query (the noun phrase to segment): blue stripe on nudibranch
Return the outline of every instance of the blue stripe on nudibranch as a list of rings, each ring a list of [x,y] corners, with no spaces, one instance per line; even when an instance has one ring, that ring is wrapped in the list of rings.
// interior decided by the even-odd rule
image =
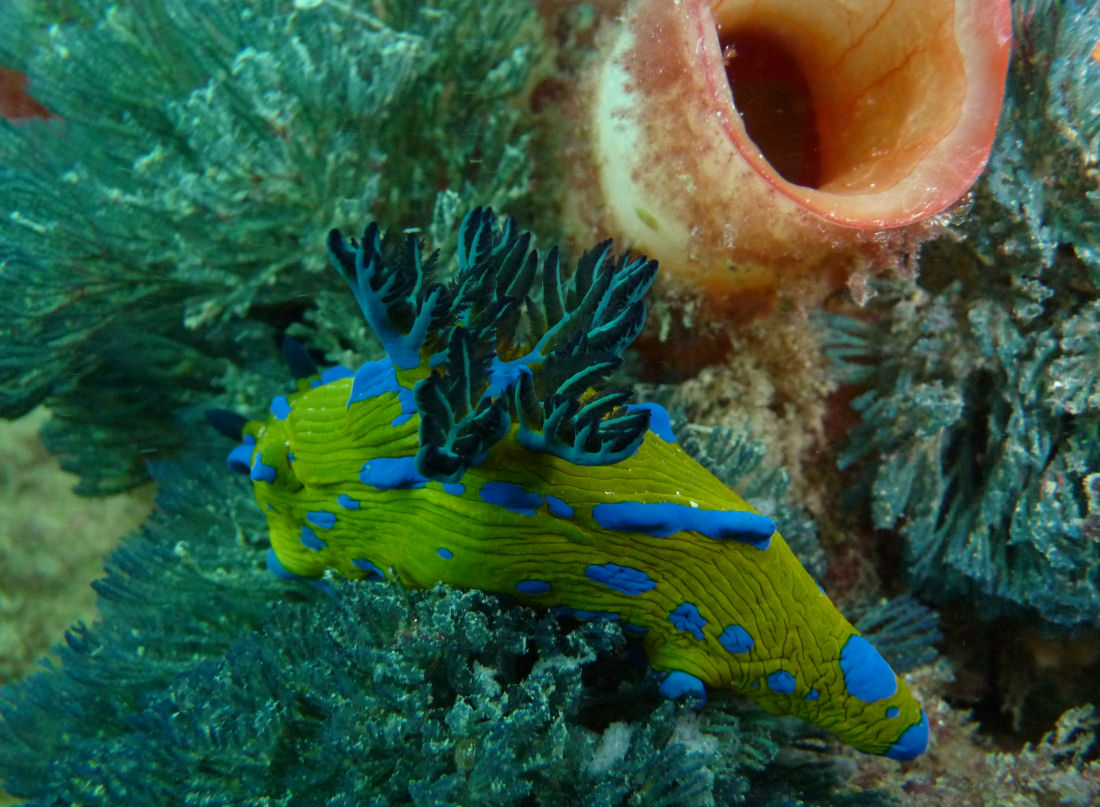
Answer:
[[[499,506],[521,515],[534,516],[536,510],[542,503],[542,498],[539,494],[526,491],[523,486],[515,483],[490,481],[484,483],[480,490],[481,498],[487,503]]]
[[[321,539],[317,535],[310,527],[302,524],[300,534],[300,543],[313,551],[318,552],[327,548],[327,544]]]
[[[638,595],[651,590],[658,584],[650,577],[644,571],[611,563],[601,565],[593,564],[588,565],[585,570],[585,576],[594,581],[621,593],[629,595]]]
[[[929,726],[927,716],[922,709],[921,720],[917,723],[912,725],[904,731],[896,742],[885,752],[885,756],[899,760],[910,760],[922,754],[927,748],[929,736]]]
[[[337,497],[337,504],[347,510],[359,510],[362,504],[357,500],[345,494],[339,494]]]
[[[385,576],[382,571],[375,564],[364,558],[354,558],[351,562],[354,566],[362,570],[370,573],[369,580],[383,580]]]
[[[574,509],[560,498],[549,494],[544,496],[550,513],[559,518],[571,518],[574,514]]]
[[[695,531],[716,540],[736,540],[748,543],[761,550],[767,549],[776,530],[774,522],[764,516],[746,511],[728,510],[709,510],[668,502],[645,503],[626,501],[598,504],[593,509],[593,516],[600,525],[608,529],[641,532],[657,537],[666,537],[678,531]]]
[[[766,680],[768,687],[774,692],[778,694],[790,694],[794,692],[796,682],[795,675],[783,669],[769,675]]]
[[[515,590],[521,593],[534,595],[549,592],[552,588],[551,584],[545,581],[532,579],[521,581],[515,585]]]
[[[269,410],[273,416],[280,420],[284,420],[291,414],[291,408],[287,396],[278,396],[273,399]]]
[[[306,518],[311,524],[322,529],[332,529],[335,525],[337,516],[335,514],[327,511],[311,511],[307,513]]]
[[[751,635],[740,625],[730,625],[725,628],[723,632],[719,637],[718,642],[729,652],[735,654],[742,654],[747,653],[753,649],[755,643]]]
[[[396,458],[380,457],[365,462],[359,475],[360,481],[379,490],[402,489],[413,489],[422,487],[429,481],[417,470],[415,457],[400,457]]]
[[[849,637],[841,651],[839,664],[843,673],[846,690],[854,697],[865,702],[872,702],[893,696],[897,691],[896,675],[889,665],[868,641],[859,635],[854,634]]]
[[[250,472],[250,478],[255,482],[266,482],[270,483],[274,481],[276,476],[276,469],[272,466],[266,465],[260,456],[256,456],[253,462]]]
[[[705,637],[701,629],[708,621],[700,614],[697,607],[693,603],[683,602],[670,613],[668,619],[678,630],[691,633],[695,639],[701,640]]]

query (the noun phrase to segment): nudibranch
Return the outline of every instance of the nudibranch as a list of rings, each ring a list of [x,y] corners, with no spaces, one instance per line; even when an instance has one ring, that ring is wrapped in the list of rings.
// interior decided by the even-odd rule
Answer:
[[[530,237],[481,208],[465,216],[458,235],[458,273],[449,285],[432,282],[436,256],[426,257],[417,237],[381,236],[373,223],[358,242],[329,233],[330,258],[349,283],[388,356],[353,369],[339,366],[318,373],[306,351],[292,345],[288,352],[298,391],[275,397],[265,421],[213,417],[217,426],[243,441],[229,454],[229,467],[250,477],[270,530],[269,568],[285,577],[317,577],[330,568],[350,578],[394,581],[417,589],[440,583],[510,595],[520,602],[584,619],[611,618],[639,637],[668,697],[719,687],[741,692],[773,713],[798,715],[827,729],[860,750],[907,760],[925,751],[929,727],[921,707],[881,655],[849,624],[796,558],[770,519],[757,512],[696,462],[677,444],[667,413],[657,405],[628,403],[629,392],[607,389],[607,380],[646,319],[643,298],[656,274],[654,260],[612,254],[609,241],[586,253],[567,279],[555,248],[541,258]]]
[[[917,223],[944,210],[966,193],[988,159],[1002,102],[1010,45],[1009,0],[626,0],[622,14],[606,22],[598,55],[582,83],[574,106],[582,145],[576,147],[571,211],[582,236],[609,237],[660,260],[664,282],[673,278],[681,289],[701,291],[707,305],[728,315],[749,317],[767,309],[783,286],[804,294],[813,282],[831,289],[856,270],[878,263],[897,263],[899,251],[910,248],[928,226]]]

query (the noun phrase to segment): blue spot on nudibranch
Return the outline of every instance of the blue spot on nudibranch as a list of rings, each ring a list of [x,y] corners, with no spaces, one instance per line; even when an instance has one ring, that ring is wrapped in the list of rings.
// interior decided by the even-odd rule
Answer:
[[[897,690],[897,680],[894,672],[874,647],[861,636],[854,634],[849,637],[841,651],[839,664],[843,673],[846,690],[854,697],[864,702],[872,702],[893,696]]]
[[[291,414],[291,408],[287,396],[278,396],[273,399],[269,410],[274,417],[279,420],[284,420]]]
[[[359,501],[345,494],[339,494],[337,498],[337,503],[342,507],[349,510],[359,510],[361,505]]]
[[[400,387],[392,363],[386,359],[365,362],[354,372],[352,386],[346,405],[346,409],[353,403],[364,401],[386,393],[396,393]]]
[[[641,532],[657,537],[666,537],[678,531],[695,531],[716,540],[736,540],[748,543],[761,550],[767,549],[775,529],[774,522],[764,516],[746,511],[729,510],[725,511],[701,509],[668,502],[644,503],[627,501],[598,504],[593,509],[593,516],[600,525],[608,529]]]
[[[729,652],[735,654],[743,654],[748,652],[753,649],[755,643],[751,635],[741,625],[730,625],[724,629],[723,633],[719,637],[718,642]]]
[[[499,506],[518,514],[531,516],[535,515],[535,511],[542,503],[542,498],[539,494],[527,492],[521,485],[515,483],[491,481],[483,484],[480,491],[481,498],[487,503]]]
[[[395,458],[381,457],[366,461],[359,474],[360,481],[379,490],[420,488],[428,482],[427,478],[420,474],[416,467],[416,457],[401,457]]]
[[[666,442],[678,443],[671,426],[671,421],[669,413],[663,406],[653,403],[635,403],[627,404],[625,408],[629,411],[648,410],[650,414],[649,430]]]
[[[668,619],[678,630],[691,633],[696,640],[703,640],[704,636],[701,628],[707,624],[707,620],[701,616],[696,606],[692,603],[684,602],[675,608],[669,615]]]
[[[904,731],[896,742],[885,752],[885,756],[898,760],[910,760],[922,754],[927,748],[929,736],[929,726],[927,716],[922,709],[921,720],[917,723],[912,725]]]
[[[305,525],[301,526],[300,540],[301,544],[316,552],[327,548],[327,544],[323,540],[319,538],[313,530]]]
[[[254,450],[254,439],[252,443],[248,443],[237,446],[231,450],[227,457],[227,462],[228,468],[232,471],[243,474],[250,474],[250,467],[252,454]]]
[[[452,551],[446,548],[441,547],[436,550],[438,555],[445,560],[449,560],[453,559],[454,555]]]
[[[442,487],[445,492],[451,495],[460,496],[465,493],[465,485],[460,482],[448,482],[446,483],[442,483]]]
[[[706,694],[704,684],[698,677],[682,671],[671,671],[659,687],[659,692],[667,698],[674,699],[687,695],[691,695],[697,698],[702,702],[706,700]]]
[[[351,562],[354,566],[364,571],[371,573],[368,579],[373,581],[378,580],[382,580],[386,577],[379,568],[368,560],[364,558],[354,558]]]
[[[805,700],[810,701],[814,701],[820,699],[820,692],[816,688],[812,688],[805,696]]]
[[[287,570],[279,560],[273,549],[269,549],[266,558],[266,564],[269,571],[281,579],[290,581],[301,580],[302,577]]]
[[[629,595],[637,595],[651,590],[658,584],[643,571],[611,563],[601,565],[591,564],[586,567],[585,576],[594,581],[621,593]]]
[[[794,692],[796,681],[795,676],[788,671],[780,670],[769,675],[766,680],[768,687],[774,692],[778,694],[790,694]]]
[[[516,584],[515,589],[521,593],[534,595],[535,594],[541,594],[550,591],[552,587],[550,583],[542,580],[524,580]]]
[[[273,466],[265,465],[260,455],[254,458],[250,473],[250,478],[255,482],[274,482],[276,475],[276,470]]]
[[[332,596],[333,594],[331,587],[326,583],[322,581],[302,576],[294,573],[285,568],[278,558],[273,548],[269,548],[266,559],[266,563],[268,570],[281,580],[288,581],[304,581]]]
[[[900,714],[899,708],[895,706],[887,707],[886,713],[886,717],[890,719],[897,718]]]
[[[320,528],[325,529],[330,529],[334,527],[337,518],[335,514],[327,511],[312,511],[307,513],[306,517],[307,521]]]
[[[560,498],[546,493],[545,498],[550,513],[559,518],[571,519],[574,514],[574,509]]]
[[[397,391],[398,398],[402,414],[395,417],[390,426],[396,427],[402,425],[410,419],[413,415],[418,413],[413,390],[404,387],[400,387]]]
[[[417,412],[414,393],[411,389],[401,386],[397,379],[393,364],[388,358],[364,363],[354,374],[352,386],[345,408],[349,408],[354,403],[369,400],[391,392],[397,395],[401,408],[401,414],[395,417],[390,425],[396,427],[404,424]]]

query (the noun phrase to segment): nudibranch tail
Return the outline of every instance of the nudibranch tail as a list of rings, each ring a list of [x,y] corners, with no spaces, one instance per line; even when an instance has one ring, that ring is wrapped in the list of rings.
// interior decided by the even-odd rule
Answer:
[[[355,369],[337,367],[298,381],[296,392],[274,398],[267,419],[246,424],[229,466],[249,475],[270,529],[269,567],[282,576],[317,577],[329,568],[356,579],[389,579],[414,588],[445,584],[508,594],[521,602],[585,619],[612,618],[640,637],[653,667],[666,673],[661,690],[670,696],[715,687],[734,689],[778,714],[793,714],[817,723],[861,750],[907,759],[924,751],[929,727],[919,705],[882,657],[840,614],[767,519],[691,458],[676,441],[667,412],[652,404],[630,404],[628,392],[608,388],[609,377],[645,320],[644,298],[657,266],[643,257],[614,256],[607,242],[586,253],[567,278],[556,249],[540,257],[531,237],[478,208],[461,222],[456,278],[447,285],[434,281],[435,261],[415,238],[382,237],[373,223],[357,243],[332,233],[329,250],[389,355]],[[298,372],[309,368],[308,355],[291,348],[287,355]]]

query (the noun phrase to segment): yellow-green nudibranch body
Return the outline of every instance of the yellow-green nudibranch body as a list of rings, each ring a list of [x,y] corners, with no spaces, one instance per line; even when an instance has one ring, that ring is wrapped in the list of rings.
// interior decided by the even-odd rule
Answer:
[[[556,251],[545,261],[541,305],[532,302],[531,281],[539,260],[527,238],[496,227],[488,210],[468,214],[460,236],[460,275],[450,289],[425,284],[430,275],[415,240],[380,242],[373,224],[360,245],[330,236],[332,259],[345,274],[390,357],[352,369],[338,367],[298,381],[298,392],[276,398],[266,420],[247,423],[229,466],[249,474],[270,528],[269,566],[282,575],[316,577],[331,568],[350,578],[390,579],[413,588],[444,584],[507,594],[530,606],[555,608],[574,617],[617,619],[627,632],[638,634],[653,668],[667,672],[660,690],[671,697],[715,687],[735,690],[776,714],[795,715],[820,725],[861,751],[909,760],[926,750],[929,723],[920,706],[879,653],[849,624],[798,561],[776,528],[678,446],[665,411],[655,405],[625,405],[625,394],[594,392],[641,325],[642,297],[656,270],[651,261],[612,261],[606,244],[585,256],[571,284],[562,283]],[[526,323],[531,341],[518,349],[510,339]]]

